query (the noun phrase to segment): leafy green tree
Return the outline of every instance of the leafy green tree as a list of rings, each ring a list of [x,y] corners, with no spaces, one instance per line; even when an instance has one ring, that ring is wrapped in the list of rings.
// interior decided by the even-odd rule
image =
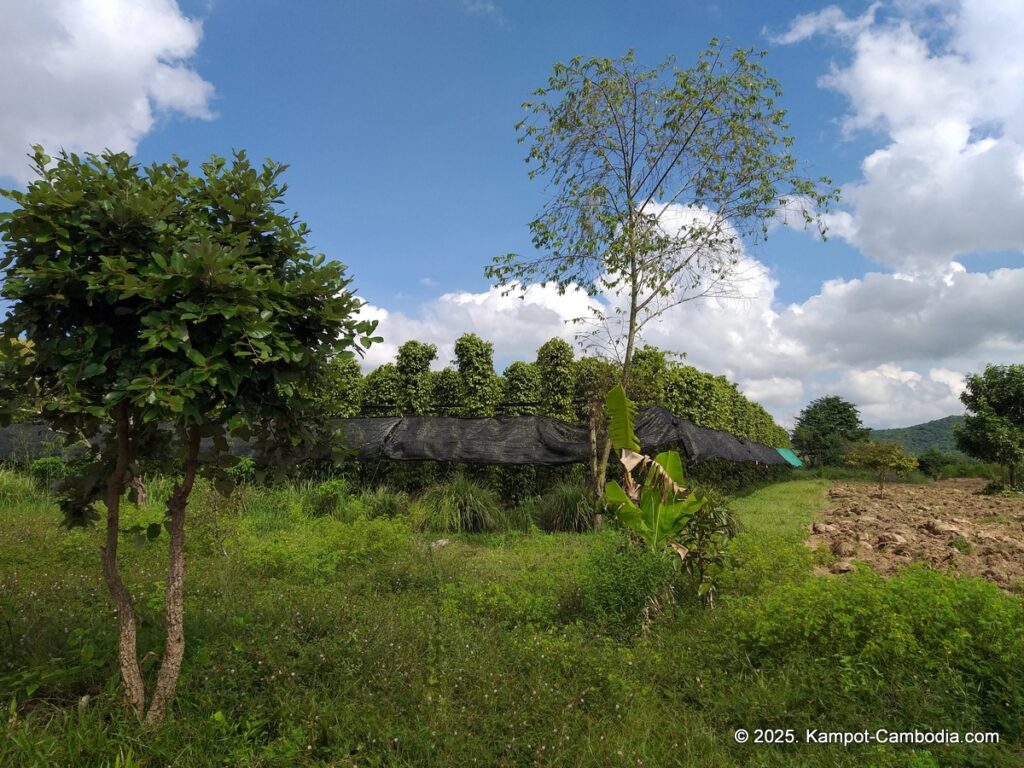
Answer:
[[[793,433],[792,444],[812,466],[840,465],[850,444],[864,440],[870,432],[863,427],[858,410],[854,405],[837,396],[826,396],[813,401],[803,409],[797,419]]]
[[[679,70],[671,59],[649,69],[637,64],[632,53],[619,59],[578,57],[555,65],[548,82],[524,105],[529,115],[517,125],[520,142],[527,144],[531,178],[545,178],[555,193],[530,225],[533,243],[540,255],[530,258],[511,253],[494,259],[485,274],[510,290],[538,281],[555,283],[561,292],[578,285],[593,295],[611,292],[620,299],[596,318],[622,362],[621,383],[628,383],[638,337],[645,325],[671,307],[696,298],[734,294],[743,240],[764,237],[780,209],[800,207],[806,222],[822,224],[816,213],[839,194],[797,174],[785,113],[776,102],[782,91],[762,65],[763,54],[741,48],[730,52],[714,39],[692,67]]]
[[[458,415],[461,411],[461,379],[458,371],[449,367],[438,371],[431,372],[430,381],[432,400],[431,415],[446,416]]]
[[[352,355],[340,354],[329,360],[325,368],[321,388],[314,393],[314,398],[324,416],[331,418],[350,418],[358,416],[363,409],[364,382],[358,360]]]
[[[943,468],[947,465],[956,462],[960,457],[957,455],[946,454],[936,447],[932,447],[917,456],[918,465],[922,473],[931,478],[937,480],[941,477]]]
[[[363,393],[363,410],[367,416],[396,416],[401,415],[402,381],[397,366],[393,363],[385,363],[372,371],[364,378]]]
[[[635,352],[632,368],[632,373],[627,390],[628,396],[641,408],[652,405],[660,405],[665,399],[665,381],[667,372],[670,368],[669,353],[650,345],[645,345]]]
[[[37,146],[33,161],[38,178],[24,191],[4,191],[15,210],[0,216],[0,235],[7,249],[0,262],[5,274],[2,296],[13,304],[0,332],[31,343],[31,359],[14,372],[20,380],[37,388],[45,402],[44,418],[57,430],[94,439],[100,450],[63,503],[67,522],[82,523],[95,518],[94,502],[102,498],[108,516],[101,568],[117,609],[119,628],[118,657],[125,697],[132,711],[151,725],[162,720],[173,698],[184,653],[185,519],[190,491],[199,472],[217,473],[216,455],[227,448],[227,434],[254,436],[258,445],[296,445],[316,436],[303,415],[314,406],[307,392],[319,385],[327,359],[369,343],[375,323],[355,319],[361,303],[349,290],[343,266],[308,251],[306,225],[280,211],[285,187],[279,180],[284,167],[269,161],[255,169],[242,152],[230,164],[218,157],[202,165],[202,176],[189,173],[183,159],[142,169],[125,153],[80,156],[63,153],[53,161]],[[168,500],[169,563],[165,600],[166,642],[148,706],[137,648],[137,622],[133,599],[117,567],[121,499],[131,466],[154,446],[155,424],[168,424],[175,437],[181,474]],[[199,452],[203,439],[209,440],[211,454]],[[159,524],[147,532],[158,538]]]
[[[847,451],[845,455],[845,462],[852,466],[864,468],[876,473],[880,491],[884,486],[884,481],[890,476],[904,476],[916,468],[918,464],[915,458],[906,454],[904,448],[899,443],[867,440],[853,444]]]
[[[468,417],[482,417],[494,415],[500,395],[500,382],[494,371],[493,362],[493,345],[474,334],[468,332],[455,341],[456,362],[460,383],[460,415]]]
[[[961,425],[954,428],[955,438],[959,449],[976,458],[1001,464],[1006,467],[1010,486],[1016,488],[1020,481],[1019,472],[1024,460],[1024,364],[1010,365],[988,365],[982,374],[972,374],[967,377],[965,390],[961,395],[961,400],[969,412]]]
[[[17,375],[19,368],[23,367],[32,357],[32,345],[19,338],[0,338],[0,423],[25,422],[38,419],[42,408],[38,395],[38,387],[35,381],[25,379]]]
[[[619,381],[620,370],[618,365],[606,359],[597,357],[583,357],[575,363],[575,397],[577,412],[577,420],[582,419],[588,427],[588,445],[591,492],[595,500],[603,495],[611,446],[608,436],[606,410],[606,395]],[[600,527],[602,519],[599,514],[595,519],[595,526]]]
[[[540,392],[543,414],[555,418],[568,421],[574,420],[574,356],[572,346],[567,342],[557,337],[549,340],[538,349],[536,363],[540,378]]]
[[[437,356],[436,345],[410,340],[401,345],[398,350],[396,365],[400,381],[399,408],[402,414],[422,415],[428,412],[431,402],[429,370],[430,365]]]
[[[534,415],[540,412],[540,375],[537,365],[520,361],[515,361],[506,368],[502,378],[502,412],[507,415]]]

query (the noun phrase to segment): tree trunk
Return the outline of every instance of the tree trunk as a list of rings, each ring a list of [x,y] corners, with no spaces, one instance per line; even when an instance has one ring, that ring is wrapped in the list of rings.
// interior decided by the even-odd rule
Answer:
[[[146,504],[147,498],[147,492],[142,478],[133,471],[129,484],[129,501],[139,506]]]
[[[180,672],[185,646],[184,623],[184,586],[185,570],[184,527],[188,498],[193,486],[198,466],[199,438],[198,428],[192,427],[188,435],[184,477],[181,483],[175,487],[168,502],[168,513],[170,525],[169,564],[165,602],[166,643],[151,702],[145,720],[146,725],[152,726],[163,720],[173,699]]]
[[[145,689],[137,654],[137,628],[131,596],[120,576],[117,563],[120,500],[129,465],[129,420],[126,402],[122,402],[115,409],[117,452],[115,466],[107,481],[105,501],[107,512],[107,523],[105,544],[101,549],[102,568],[107,585],[116,605],[119,627],[118,659],[126,703],[141,720],[144,713],[145,699]]]

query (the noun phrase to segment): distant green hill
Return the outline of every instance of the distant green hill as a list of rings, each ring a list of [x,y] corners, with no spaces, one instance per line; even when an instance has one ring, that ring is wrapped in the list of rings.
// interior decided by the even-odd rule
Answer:
[[[910,454],[918,455],[931,448],[936,448],[947,453],[962,454],[957,450],[953,434],[953,426],[962,422],[964,417],[960,414],[908,427],[877,430],[871,430],[871,439],[891,441],[901,443]]]

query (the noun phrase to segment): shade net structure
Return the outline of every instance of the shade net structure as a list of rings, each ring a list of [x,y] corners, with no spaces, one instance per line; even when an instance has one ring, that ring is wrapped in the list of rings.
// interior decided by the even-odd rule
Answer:
[[[340,445],[362,460],[439,461],[502,465],[554,465],[586,462],[589,457],[589,435],[586,425],[567,423],[541,416],[516,416],[473,418],[407,416],[347,419],[336,422],[341,429]],[[659,407],[649,407],[638,412],[635,429],[643,451],[650,453],[670,448],[679,449],[691,461],[721,459],[737,462],[754,462],[764,465],[786,465],[786,460],[772,447],[740,439],[727,432],[700,427]]]
[[[511,416],[480,418],[407,416],[341,419],[332,423],[340,430],[334,446],[361,460],[430,461],[498,465],[558,465],[587,462],[589,458],[589,432],[585,425],[568,423],[542,416]],[[727,432],[700,427],[659,407],[649,407],[638,412],[635,430],[644,452],[651,453],[668,449],[679,449],[688,460],[698,462],[717,459],[735,462],[753,462],[764,465],[789,465],[775,448],[737,438]],[[0,430],[0,460],[19,461],[53,454],[57,436],[47,428],[34,425],[16,425]],[[254,447],[239,441],[231,441],[231,454],[254,455]]]

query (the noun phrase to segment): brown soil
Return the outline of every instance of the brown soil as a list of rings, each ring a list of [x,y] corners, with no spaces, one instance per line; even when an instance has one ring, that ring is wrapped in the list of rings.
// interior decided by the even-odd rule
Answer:
[[[815,548],[824,546],[838,558],[829,569],[835,574],[852,570],[851,560],[865,561],[881,574],[891,574],[902,565],[912,562],[924,562],[942,570],[986,578],[1004,589],[1017,592],[1024,589],[1024,498],[980,495],[986,481],[971,479],[953,479],[922,485],[894,484],[880,492],[877,485],[862,483],[838,483],[828,491],[831,502],[821,521],[813,524],[808,545]]]

